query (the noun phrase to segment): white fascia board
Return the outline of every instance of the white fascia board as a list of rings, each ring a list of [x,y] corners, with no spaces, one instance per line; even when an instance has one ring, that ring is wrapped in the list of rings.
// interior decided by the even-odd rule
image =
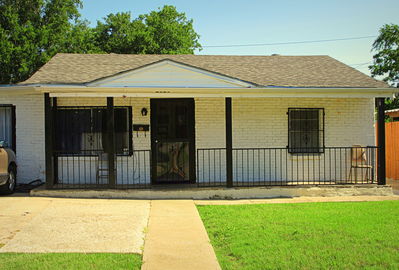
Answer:
[[[40,94],[40,92],[38,92],[35,86],[26,86],[15,85],[11,86],[0,86],[0,96],[4,94],[9,95],[19,95],[36,94]]]
[[[40,92],[49,93],[54,97],[60,96],[87,97],[103,97],[107,96],[122,97],[309,97],[332,98],[364,98],[387,97],[392,97],[395,90],[391,88],[304,88],[236,88],[232,89],[228,88],[171,88],[167,89],[163,88],[120,88],[78,87],[41,87]]]

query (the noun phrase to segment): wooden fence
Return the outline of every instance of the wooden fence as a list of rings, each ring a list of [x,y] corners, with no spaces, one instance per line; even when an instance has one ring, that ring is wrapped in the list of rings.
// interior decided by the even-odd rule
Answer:
[[[399,121],[395,122],[391,122],[385,123],[386,143],[386,175],[388,179],[394,179],[399,180]]]

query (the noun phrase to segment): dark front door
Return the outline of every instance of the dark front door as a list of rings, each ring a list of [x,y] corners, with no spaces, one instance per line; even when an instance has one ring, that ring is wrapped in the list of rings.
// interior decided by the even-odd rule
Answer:
[[[152,156],[152,180],[154,184],[167,183],[191,183],[195,182],[195,142],[194,119],[194,99],[151,99],[151,134]]]

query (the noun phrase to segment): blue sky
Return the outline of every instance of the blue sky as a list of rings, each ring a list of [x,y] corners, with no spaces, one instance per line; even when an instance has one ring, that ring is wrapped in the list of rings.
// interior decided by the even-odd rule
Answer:
[[[84,6],[81,11],[82,17],[90,21],[93,25],[108,14],[129,10],[134,18],[141,14],[147,13],[165,5],[175,5],[180,12],[185,12],[188,18],[193,18],[195,31],[201,35],[200,42],[203,46],[212,45],[250,44],[333,39],[378,35],[378,30],[384,23],[392,23],[399,24],[399,0],[322,0],[316,1],[306,0],[296,1],[282,0],[278,1],[260,0],[204,0],[196,1],[182,0],[168,1],[150,0],[146,1],[120,0],[83,0]],[[371,46],[374,38],[356,40],[286,45],[222,48],[205,48],[195,54],[269,55],[275,53],[285,55],[329,55],[368,74],[367,63],[372,61]]]

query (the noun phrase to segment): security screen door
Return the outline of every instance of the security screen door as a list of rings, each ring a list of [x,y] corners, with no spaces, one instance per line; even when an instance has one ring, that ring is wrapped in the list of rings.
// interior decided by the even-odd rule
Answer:
[[[167,183],[191,183],[195,182],[195,155],[194,116],[194,99],[151,99],[151,134],[152,156],[152,180],[154,184]]]

